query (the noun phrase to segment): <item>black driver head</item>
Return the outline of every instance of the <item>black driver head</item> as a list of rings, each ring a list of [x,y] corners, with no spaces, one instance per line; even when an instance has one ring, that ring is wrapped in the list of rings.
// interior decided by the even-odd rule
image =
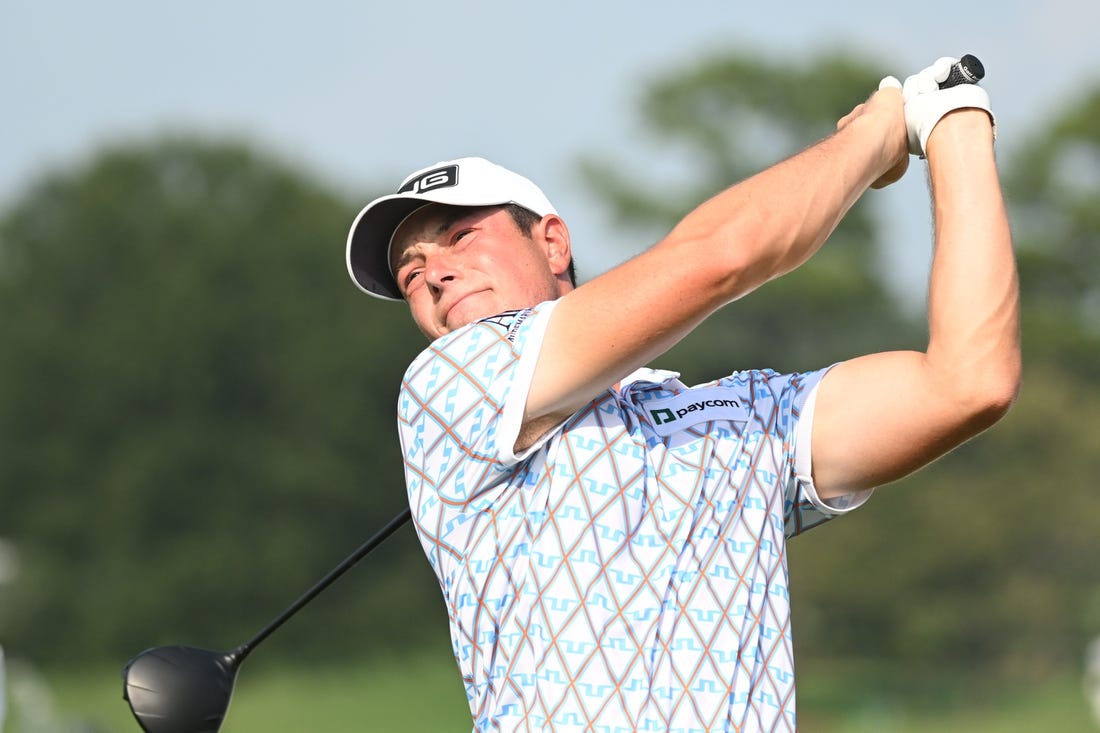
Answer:
[[[181,646],[167,646],[147,649],[129,661],[122,670],[124,686],[123,697],[128,702],[135,717],[146,733],[213,733],[218,730],[228,709],[236,674],[241,658],[236,652],[226,653]]]

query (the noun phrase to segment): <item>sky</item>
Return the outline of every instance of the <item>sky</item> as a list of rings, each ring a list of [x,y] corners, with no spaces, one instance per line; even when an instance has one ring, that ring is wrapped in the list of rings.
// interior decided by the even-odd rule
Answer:
[[[576,0],[543,3],[497,0],[394,2],[327,0],[293,3],[284,0],[169,3],[144,0],[0,0],[0,208],[14,202],[39,175],[83,164],[105,145],[179,132],[248,139],[340,190],[362,196],[396,186],[407,173],[444,159],[470,155],[485,156],[536,180],[569,224],[583,273],[594,274],[649,244],[614,229],[575,171],[580,154],[604,155],[637,166],[654,144],[640,133],[636,104],[648,81],[726,48],[800,60],[837,47],[883,61],[878,73],[905,77],[940,56],[973,53],[984,62],[1002,150],[1034,130],[1084,84],[1100,82],[1100,4],[1092,0],[917,2],[786,0],[780,4],[685,0],[674,3]],[[886,264],[896,285],[920,291],[929,234],[925,181],[913,170],[901,184],[880,194],[894,241]]]

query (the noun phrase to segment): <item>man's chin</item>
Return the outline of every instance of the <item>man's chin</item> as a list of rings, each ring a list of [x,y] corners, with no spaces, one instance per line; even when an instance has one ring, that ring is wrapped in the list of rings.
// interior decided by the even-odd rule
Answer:
[[[464,316],[466,317],[448,319],[447,323],[443,326],[444,330],[442,335],[453,332],[479,320],[494,314],[486,314],[484,315]]]
[[[446,316],[444,325],[448,333],[480,320],[498,314],[494,304],[483,302],[473,302],[474,300],[485,301],[489,299],[479,299],[474,296],[468,296],[453,307]]]

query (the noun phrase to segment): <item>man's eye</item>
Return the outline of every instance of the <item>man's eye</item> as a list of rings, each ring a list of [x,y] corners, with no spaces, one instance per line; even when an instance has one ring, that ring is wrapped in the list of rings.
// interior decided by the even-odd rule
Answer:
[[[415,280],[418,276],[422,274],[422,270],[412,270],[407,273],[404,279],[405,286],[407,286]]]

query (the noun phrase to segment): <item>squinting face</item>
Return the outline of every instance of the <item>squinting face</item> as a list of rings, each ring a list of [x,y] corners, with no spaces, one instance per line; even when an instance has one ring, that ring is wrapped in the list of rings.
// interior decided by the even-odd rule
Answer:
[[[391,270],[420,330],[430,338],[434,339],[479,319],[557,298],[562,294],[562,284],[555,270],[561,269],[540,226],[536,226],[531,236],[524,235],[506,210],[500,207],[482,208],[452,207],[432,204],[420,209],[401,225],[394,236],[390,256]]]

